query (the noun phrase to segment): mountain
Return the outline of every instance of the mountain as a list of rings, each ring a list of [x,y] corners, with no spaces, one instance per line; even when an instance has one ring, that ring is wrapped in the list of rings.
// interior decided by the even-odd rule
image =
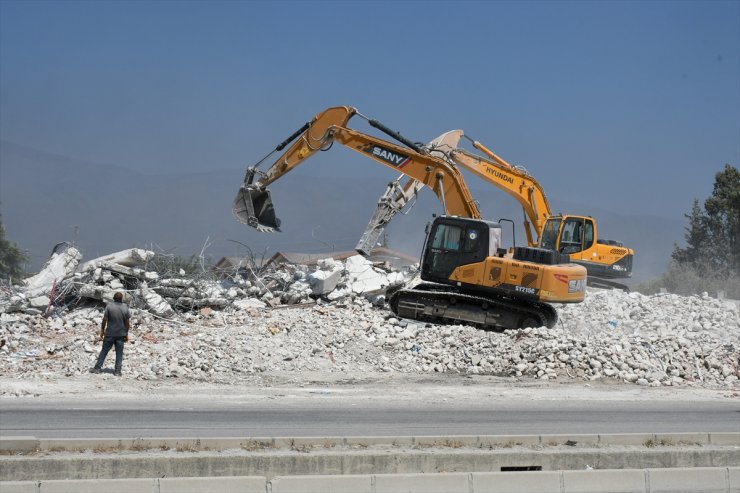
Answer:
[[[243,177],[242,169],[206,171],[202,173],[146,174],[117,166],[85,162],[3,141],[0,145],[0,205],[7,237],[31,253],[30,270],[37,270],[47,258],[52,247],[60,241],[74,242],[87,259],[134,246],[186,256],[202,252],[214,259],[227,255],[246,255],[248,246],[256,256],[271,255],[279,250],[311,252],[352,249],[361,235],[388,180],[355,176],[312,175],[310,165],[300,168],[271,186],[276,212],[283,222],[282,233],[260,233],[237,222],[231,215],[231,204]],[[635,281],[656,276],[664,270],[674,243],[683,239],[683,224],[680,211],[675,219],[652,216],[631,216],[582,204],[550,199],[556,212],[592,215],[598,219],[600,236],[619,240],[636,250]],[[407,215],[396,217],[387,230],[389,246],[417,256],[423,244],[424,228],[433,213],[441,213],[440,202],[427,190],[423,190],[417,203]],[[510,218],[514,219],[517,244],[523,244],[522,213],[515,201],[497,189],[476,182],[471,191],[479,201],[484,217],[491,219]],[[504,223],[504,235],[513,237],[510,223]]]

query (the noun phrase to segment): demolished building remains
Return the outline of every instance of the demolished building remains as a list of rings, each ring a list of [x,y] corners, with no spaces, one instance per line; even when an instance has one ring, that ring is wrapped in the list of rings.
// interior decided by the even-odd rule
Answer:
[[[385,289],[403,283],[415,275],[415,269],[382,269],[360,255],[340,260],[323,258],[310,267],[287,263],[247,269],[235,268],[231,275],[186,275],[184,271],[161,273],[154,269],[155,253],[135,248],[85,262],[77,249],[63,244],[56,249],[43,271],[19,285],[0,291],[0,358],[5,376],[26,379],[84,375],[96,353],[96,337],[105,301],[111,301],[114,291],[123,291],[133,312],[132,344],[127,347],[125,376],[145,380],[176,378],[232,384],[252,376],[273,372],[315,371],[485,374],[544,380],[600,380],[648,386],[694,386],[737,389],[740,385],[740,312],[736,304],[704,295],[687,297],[668,294],[649,296],[619,291],[589,290],[585,303],[559,306],[560,320],[553,329],[540,328],[500,332],[485,331],[466,325],[439,325],[400,320],[383,306]]]

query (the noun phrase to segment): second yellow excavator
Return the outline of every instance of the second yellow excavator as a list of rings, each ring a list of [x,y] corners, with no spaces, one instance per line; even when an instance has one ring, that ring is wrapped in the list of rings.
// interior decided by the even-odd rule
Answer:
[[[592,216],[553,214],[543,188],[533,177],[522,168],[511,165],[479,142],[466,136],[460,129],[441,136],[442,140],[455,139],[457,135],[470,141],[474,148],[484,153],[490,159],[487,159],[456,147],[448,154],[453,163],[460,165],[512,195],[522,206],[525,216],[524,224],[526,237],[529,245],[569,255],[572,262],[582,265],[588,270],[589,285],[627,289],[625,285],[610,280],[631,277],[634,251],[617,241],[598,238],[597,222]],[[537,236],[535,240],[530,229],[530,222]]]
[[[280,231],[280,221],[276,216],[268,185],[286,174],[318,151],[327,150],[336,142],[431,188],[442,204],[445,212],[429,225],[420,263],[421,284],[396,290],[388,298],[392,311],[402,317],[423,320],[461,321],[499,329],[546,326],[553,327],[557,320],[557,311],[548,303],[574,303],[584,301],[587,269],[570,262],[568,254],[532,247],[519,247],[510,252],[502,248],[502,230],[498,223],[481,219],[479,211],[458,168],[377,121],[366,117],[350,106],[330,108],[318,114],[248,170],[233,204],[234,215],[240,221],[261,231]],[[356,115],[366,118],[369,124],[400,142],[404,147],[347,127],[348,120]],[[265,172],[257,167],[276,152],[286,149]]]
[[[589,286],[623,289],[628,290],[627,286],[613,280],[631,277],[634,251],[617,241],[598,238],[597,220],[593,216],[553,214],[543,187],[522,167],[511,165],[479,142],[469,137],[461,130],[454,130],[445,133],[430,142],[428,148],[430,153],[472,173],[509,194],[519,202],[524,212],[524,228],[528,245],[569,255],[571,261],[585,267],[588,273]],[[410,178],[402,185],[396,181],[382,198],[366,231],[356,248],[362,252],[366,251],[371,241],[370,231],[375,239],[396,212],[400,212],[410,199],[411,192],[417,193],[421,185]],[[484,153],[486,157],[479,156],[457,146],[461,138],[468,139],[474,148]],[[377,217],[384,217],[381,225]],[[392,204],[394,208],[389,208],[387,204]]]

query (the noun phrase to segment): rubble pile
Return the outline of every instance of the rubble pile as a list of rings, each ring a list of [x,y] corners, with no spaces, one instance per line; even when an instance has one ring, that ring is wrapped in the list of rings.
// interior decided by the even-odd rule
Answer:
[[[593,293],[584,304],[561,307],[561,322],[554,329],[529,329],[501,333],[489,332],[466,326],[441,326],[394,319],[387,309],[375,306],[363,297],[299,308],[271,309],[255,299],[241,307],[219,311],[208,308],[162,320],[143,310],[134,310],[132,344],[127,345],[123,373],[132,378],[151,380],[174,378],[219,383],[235,383],[254,374],[316,371],[339,372],[446,372],[484,374],[554,380],[610,380],[649,386],[682,385],[710,387],[738,387],[740,348],[738,308],[705,297],[649,297],[612,291]],[[19,313],[1,314],[3,346],[0,353],[4,375],[25,378],[72,376],[87,373],[100,346],[95,338],[102,315],[100,308],[88,308],[49,318]],[[603,306],[618,306],[635,307],[618,315],[592,311]],[[697,316],[672,325],[671,319],[688,306]]]
[[[298,376],[303,372],[371,372],[481,374],[556,381],[598,381],[653,386],[699,386],[709,388],[740,388],[740,312],[734,303],[703,296],[686,297],[668,294],[649,296],[618,291],[590,290],[584,303],[557,306],[560,318],[556,327],[493,332],[462,325],[437,325],[396,319],[383,303],[383,289],[408,277],[408,273],[384,272],[360,257],[341,262],[326,258],[314,267],[285,265],[250,279],[238,276],[222,282],[195,279],[155,277],[151,271],[106,260],[81,265],[69,258],[58,264],[68,265],[67,277],[75,279],[76,297],[89,288],[103,299],[121,283],[132,300],[132,342],[125,347],[124,377],[144,380],[195,381],[232,384],[260,375],[286,372]],[[84,375],[92,365],[101,344],[96,338],[102,316],[103,303],[71,305],[42,317],[40,309],[11,299],[25,293],[12,292],[0,298],[0,364],[5,377],[32,379]]]
[[[358,255],[349,258],[346,262],[324,259],[311,269],[305,266],[286,264],[273,268],[260,270],[259,276],[254,270],[243,269],[233,273],[220,273],[221,279],[213,272],[204,272],[202,276],[186,276],[184,271],[160,273],[149,265],[156,253],[140,249],[129,249],[80,264],[81,254],[75,247],[59,244],[41,273],[25,280],[22,288],[0,293],[0,313],[22,312],[30,315],[48,314],[53,311],[64,311],[90,301],[111,301],[116,290],[123,292],[125,301],[133,307],[142,308],[159,317],[170,318],[178,311],[190,311],[203,307],[219,308],[268,305],[274,307],[279,305],[312,302],[316,296],[332,301],[348,296],[363,295],[381,302],[386,288],[403,283],[407,276],[400,272],[387,272],[374,266],[370,261]],[[246,298],[255,298],[263,303],[256,303],[252,299],[244,306]]]

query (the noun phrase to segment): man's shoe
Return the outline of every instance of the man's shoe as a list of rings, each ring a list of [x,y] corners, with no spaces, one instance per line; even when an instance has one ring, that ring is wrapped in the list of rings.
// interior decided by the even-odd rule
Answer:
[[[99,374],[103,371],[101,369],[95,368],[90,368],[89,372],[95,374]]]
[[[118,371],[114,372],[115,377],[116,376],[120,376],[118,377],[122,376],[122,375],[121,371]]]

